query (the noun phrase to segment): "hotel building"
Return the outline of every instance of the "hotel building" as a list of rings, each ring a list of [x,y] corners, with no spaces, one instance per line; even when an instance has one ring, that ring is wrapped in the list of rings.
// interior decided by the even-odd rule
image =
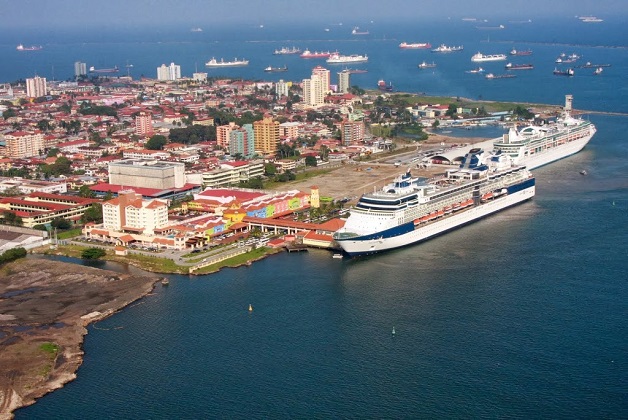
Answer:
[[[270,154],[274,155],[278,149],[280,138],[279,121],[273,121],[271,117],[266,117],[259,121],[255,121],[253,124],[255,144],[255,150],[261,154]]]

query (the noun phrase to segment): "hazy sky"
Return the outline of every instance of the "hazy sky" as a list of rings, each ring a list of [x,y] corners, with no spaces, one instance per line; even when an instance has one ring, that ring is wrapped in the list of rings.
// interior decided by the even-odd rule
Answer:
[[[414,19],[418,21],[429,18],[464,17],[488,18],[495,16],[514,18],[528,18],[553,15],[562,18],[578,15],[595,15],[604,19],[620,16],[628,17],[628,0],[220,0],[12,0],[0,0],[0,26],[5,28],[18,27],[44,27],[103,25],[172,25],[176,24],[205,25],[229,21],[237,21],[267,23],[282,21],[299,21],[308,20],[332,23],[341,21],[352,22],[371,20]]]

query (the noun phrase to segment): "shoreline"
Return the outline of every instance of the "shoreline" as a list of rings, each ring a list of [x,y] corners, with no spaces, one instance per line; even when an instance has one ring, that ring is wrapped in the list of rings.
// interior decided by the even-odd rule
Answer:
[[[46,259],[21,259],[0,267],[0,360],[0,419],[12,419],[14,410],[34,404],[40,398],[75,379],[84,357],[83,343],[89,325],[107,318],[149,294],[154,290],[158,277],[132,275]]]

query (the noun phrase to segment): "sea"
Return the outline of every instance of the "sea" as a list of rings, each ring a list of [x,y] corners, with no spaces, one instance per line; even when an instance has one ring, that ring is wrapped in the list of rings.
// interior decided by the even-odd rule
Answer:
[[[169,275],[170,286],[157,285],[153,293],[90,328],[84,343],[85,358],[75,380],[16,413],[16,419],[60,419],[339,418],[628,418],[628,117],[609,113],[628,113],[628,51],[625,24],[619,17],[594,24],[581,23],[575,17],[547,19],[504,21],[504,29],[477,29],[477,23],[451,19],[411,23],[359,22],[368,35],[350,35],[352,25],[256,25],[248,27],[209,27],[194,33],[187,27],[136,28],[116,31],[32,31],[1,33],[0,81],[8,82],[38,74],[57,81],[72,78],[74,61],[83,61],[98,68],[119,66],[121,75],[156,77],[156,67],[175,61],[188,76],[196,70],[219,76],[267,81],[307,79],[313,67],[325,62],[271,54],[283,46],[369,55],[368,63],[351,67],[369,70],[352,76],[352,85],[373,89],[381,78],[400,91],[501,101],[562,104],[567,93],[574,96],[574,108],[602,112],[586,114],[599,131],[581,153],[535,170],[537,189],[535,199],[424,243],[369,257],[337,260],[326,250],[278,254],[246,266],[203,276]],[[479,65],[470,61],[472,53],[508,53],[512,48],[533,50],[532,56],[511,58],[511,62],[535,64],[533,70],[516,72],[517,78],[492,80],[464,72]],[[553,76],[556,58],[562,53],[582,55],[580,62],[611,64],[595,77],[592,69],[577,69],[574,77]],[[464,52],[442,55],[423,50],[400,50],[401,41],[464,46]],[[203,68],[210,57],[250,59],[249,67],[215,70]],[[111,263],[100,263],[104,268],[141,274],[138,269]],[[288,66],[289,72],[268,75],[262,71],[267,66]],[[480,64],[487,70],[501,75],[505,62]],[[17,52],[16,44],[44,46],[41,51]],[[433,70],[419,70],[416,65],[425,60],[438,64]]]

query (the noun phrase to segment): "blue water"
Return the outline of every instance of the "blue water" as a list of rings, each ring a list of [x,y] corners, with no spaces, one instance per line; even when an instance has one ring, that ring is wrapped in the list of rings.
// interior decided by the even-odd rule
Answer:
[[[15,414],[17,418],[158,418],[628,418],[628,334],[626,320],[628,313],[628,166],[627,117],[590,115],[599,132],[581,153],[535,171],[538,191],[533,200],[426,243],[367,258],[337,261],[326,251],[276,255],[249,266],[200,277],[172,276],[169,288],[157,287],[154,294],[90,328],[84,344],[85,358],[76,380]],[[272,50],[283,45],[366,53],[371,57],[363,83],[373,85],[381,77],[406,90],[496,99],[561,103],[566,92],[574,95],[577,108],[626,111],[626,49],[540,44],[546,41],[564,44],[625,46],[625,36],[610,22],[569,33],[570,21],[562,28],[522,25],[511,31],[490,31],[490,44],[481,42],[488,34],[457,22],[441,22],[432,26],[371,28],[370,39],[326,41],[335,34],[303,30],[298,37],[319,41],[299,41],[293,33],[265,28],[264,42],[251,42],[253,29],[236,34],[221,33],[219,42],[189,41],[195,34],[180,31],[181,42],[165,45],[135,35],[135,40],[95,41],[81,50],[102,60],[102,67],[131,61],[140,72],[173,60],[187,67],[213,56],[243,56],[253,61],[247,69],[233,69],[245,77],[269,78],[260,69],[285,62],[292,69],[282,78],[305,78],[311,65],[296,57],[273,57]],[[533,48],[535,69],[517,79],[490,82],[462,72],[474,66],[468,59],[479,47],[485,53],[507,52],[514,44],[496,42],[499,38],[517,40],[516,48]],[[554,59],[560,51],[580,53],[592,61],[613,63],[600,77],[554,78],[551,74]],[[463,55],[443,57],[420,51],[399,51],[396,46],[402,40],[466,45]],[[41,54],[69,65],[80,55],[68,52],[60,34],[59,48],[52,41]],[[5,79],[21,77],[28,65],[39,66],[43,59],[20,56],[19,75],[0,67]],[[440,61],[437,73],[421,73],[415,65],[424,59]],[[219,37],[207,30],[200,35],[209,39]]]

